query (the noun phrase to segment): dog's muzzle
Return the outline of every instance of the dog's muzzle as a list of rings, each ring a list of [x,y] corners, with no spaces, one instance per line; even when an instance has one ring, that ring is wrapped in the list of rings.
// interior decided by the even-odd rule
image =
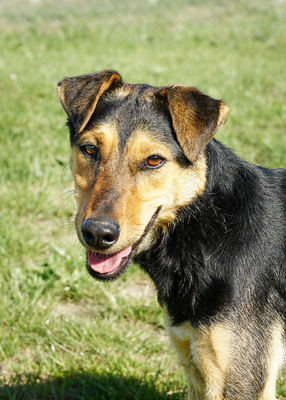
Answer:
[[[139,240],[133,244],[117,253],[109,255],[102,252],[107,250],[118,240],[120,233],[119,227],[113,220],[99,219],[88,219],[83,222],[81,230],[82,239],[88,247],[86,250],[87,254],[87,268],[89,273],[95,278],[102,280],[111,280],[116,278],[122,274],[126,269],[132,257],[133,251],[132,251],[143,239],[152,226],[162,206],[159,206],[152,217]]]

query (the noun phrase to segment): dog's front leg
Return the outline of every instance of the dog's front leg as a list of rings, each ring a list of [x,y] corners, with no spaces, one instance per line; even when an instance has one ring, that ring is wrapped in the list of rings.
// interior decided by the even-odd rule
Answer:
[[[169,314],[165,307],[163,307],[165,316],[166,328],[172,343],[178,354],[180,364],[183,366],[186,375],[188,388],[188,400],[218,400],[222,399],[221,395],[222,391],[222,384],[220,385],[222,377],[215,367],[216,376],[213,378],[214,382],[214,388],[210,388],[211,382],[207,382],[203,366],[201,362],[202,355],[200,349],[203,353],[206,346],[209,350],[209,340],[204,338],[202,332],[196,329],[188,322],[179,325],[173,326]],[[209,331],[207,335],[209,338]]]
[[[178,354],[180,363],[184,368],[186,375],[188,387],[188,400],[219,400],[226,399],[224,394],[225,382],[227,378],[230,356],[231,332],[227,325],[223,324],[218,324],[211,326],[202,326],[199,328],[194,328],[190,322],[185,322],[182,324],[173,326],[171,319],[166,309],[164,308],[166,327],[172,343]]]

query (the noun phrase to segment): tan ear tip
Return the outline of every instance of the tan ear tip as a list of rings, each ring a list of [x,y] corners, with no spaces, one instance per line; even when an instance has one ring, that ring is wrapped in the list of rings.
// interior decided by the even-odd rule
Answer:
[[[65,77],[67,78],[65,78],[58,82],[57,86],[57,90],[60,90],[67,87],[70,83],[71,82],[71,78]]]
[[[219,113],[218,124],[216,125],[220,126],[224,124],[230,111],[230,109],[224,101],[221,101],[220,104]]]
[[[113,77],[116,81],[120,81],[121,83],[122,79],[121,75],[117,72],[115,71],[113,75]]]
[[[64,86],[66,83],[66,79],[61,80],[59,83],[58,81],[57,88],[57,92],[59,93],[63,90]]]
[[[230,109],[227,104],[223,101],[221,101],[220,110],[226,117],[230,111]]]
[[[62,103],[64,99],[63,93],[64,92],[63,90],[63,86],[62,81],[58,83],[56,90],[57,90],[57,94],[59,98],[61,101]]]

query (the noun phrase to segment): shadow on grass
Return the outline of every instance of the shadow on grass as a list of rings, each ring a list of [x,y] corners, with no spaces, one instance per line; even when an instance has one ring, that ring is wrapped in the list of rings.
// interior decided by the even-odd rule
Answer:
[[[165,394],[158,391],[154,382],[150,381],[146,382],[132,377],[127,378],[122,376],[109,375],[101,376],[93,375],[86,373],[73,372],[75,373],[68,373],[61,377],[50,378],[43,382],[38,378],[34,376],[25,376],[25,382],[19,380],[16,382],[4,385],[0,387],[0,399],[6,400],[51,400],[127,400],[180,400],[184,399],[184,393],[180,391],[176,393],[172,392]]]

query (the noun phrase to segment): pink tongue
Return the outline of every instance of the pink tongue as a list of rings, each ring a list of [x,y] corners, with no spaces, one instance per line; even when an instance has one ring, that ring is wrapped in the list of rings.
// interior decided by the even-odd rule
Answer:
[[[97,253],[94,253],[90,251],[87,251],[89,264],[92,269],[97,272],[102,274],[109,273],[113,271],[119,266],[122,259],[122,258],[126,257],[131,253],[132,247],[132,245],[124,250],[115,254],[110,256]]]

